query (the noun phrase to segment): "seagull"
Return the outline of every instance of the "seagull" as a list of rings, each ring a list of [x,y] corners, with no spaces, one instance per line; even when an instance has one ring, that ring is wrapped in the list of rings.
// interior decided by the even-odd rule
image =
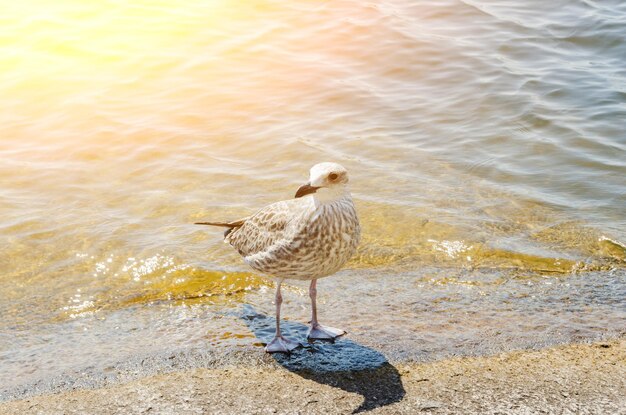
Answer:
[[[347,333],[343,330],[322,325],[317,321],[317,279],[335,274],[355,254],[360,238],[360,225],[348,186],[348,171],[337,163],[325,162],[314,165],[310,170],[309,182],[298,188],[294,199],[281,201],[268,205],[251,216],[231,222],[199,222],[195,224],[225,227],[224,241],[236,249],[251,268],[276,280],[275,304],[276,308],[276,332],[272,341],[266,345],[265,350],[270,353],[288,353],[303,345],[283,336],[280,329],[280,314],[282,301],[281,284],[286,279],[310,281],[309,294],[311,301],[312,315],[307,336],[309,340],[332,340]]]

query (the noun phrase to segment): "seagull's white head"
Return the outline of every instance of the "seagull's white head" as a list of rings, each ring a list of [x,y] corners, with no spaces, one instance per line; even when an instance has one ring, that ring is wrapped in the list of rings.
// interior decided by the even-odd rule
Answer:
[[[325,200],[330,200],[339,198],[348,192],[347,185],[349,180],[347,170],[339,164],[330,162],[325,162],[314,165],[310,170],[309,182],[299,188],[295,196],[297,198],[310,194],[315,193],[318,198]]]

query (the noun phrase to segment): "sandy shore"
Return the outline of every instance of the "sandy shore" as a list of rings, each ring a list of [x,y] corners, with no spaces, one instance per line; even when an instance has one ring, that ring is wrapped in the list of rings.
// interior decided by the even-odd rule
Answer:
[[[0,403],[0,414],[180,414],[283,413],[287,414],[310,413],[349,413],[367,411],[374,413],[407,414],[423,413],[504,414],[552,413],[559,414],[626,414],[626,338],[609,342],[570,345],[535,351],[517,351],[489,357],[454,358],[426,364],[386,364],[377,369],[354,372],[323,373],[308,371],[289,371],[276,363],[275,367],[234,367],[218,369],[195,369],[147,377],[98,389],[69,391]]]

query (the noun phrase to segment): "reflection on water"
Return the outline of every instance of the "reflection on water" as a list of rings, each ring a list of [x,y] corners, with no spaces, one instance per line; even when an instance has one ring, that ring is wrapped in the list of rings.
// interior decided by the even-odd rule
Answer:
[[[121,284],[112,292],[97,298],[91,296],[86,300],[82,299],[81,289],[77,289],[77,294],[68,300],[68,305],[62,308],[65,313],[60,316],[74,318],[85,314],[135,305],[149,305],[159,302],[167,302],[179,305],[192,304],[198,302],[209,304],[222,304],[241,301],[245,292],[256,289],[268,283],[264,280],[246,273],[205,271],[184,266],[169,268],[161,273],[155,273],[154,269],[147,275],[140,273],[132,279],[139,284]]]
[[[0,20],[0,126],[0,370],[13,370],[21,364],[48,374],[66,368],[58,356],[71,349],[78,365],[100,356],[126,356],[144,344],[134,333],[149,339],[167,332],[167,347],[190,338],[217,346],[234,346],[230,339],[253,340],[218,315],[246,300],[258,306],[270,302],[269,282],[251,273],[221,238],[221,232],[191,225],[198,220],[239,218],[270,202],[289,197],[305,179],[310,166],[322,160],[338,160],[351,171],[353,192],[363,225],[363,242],[348,271],[343,295],[356,310],[362,307],[359,275],[377,275],[368,287],[374,292],[396,287],[410,297],[401,308],[391,297],[375,307],[378,317],[399,312],[414,316],[411,300],[423,312],[432,301],[439,313],[460,313],[457,299],[473,298],[472,313],[494,313],[476,324],[496,326],[504,333],[519,322],[509,314],[506,301],[531,301],[535,312],[569,304],[559,291],[576,298],[580,281],[594,282],[584,294],[590,304],[559,320],[548,338],[564,340],[598,336],[597,320],[612,334],[624,305],[624,273],[626,261],[626,140],[626,74],[623,69],[625,4],[618,2],[530,2],[446,0],[414,3],[391,0],[314,2],[232,1],[87,2],[41,0],[5,5]],[[197,307],[211,309],[194,328],[206,336],[190,337],[188,327],[171,323]],[[447,351],[459,344],[452,332],[462,326],[428,327]],[[394,338],[399,334],[358,318],[345,309],[336,314]],[[518,331],[523,346],[535,329],[522,325]],[[550,282],[554,291],[537,293],[526,289]],[[399,346],[398,356],[415,356],[408,343]],[[408,325],[404,330],[414,334],[427,328]],[[467,297],[456,289],[478,290]],[[501,344],[518,344],[510,335]]]

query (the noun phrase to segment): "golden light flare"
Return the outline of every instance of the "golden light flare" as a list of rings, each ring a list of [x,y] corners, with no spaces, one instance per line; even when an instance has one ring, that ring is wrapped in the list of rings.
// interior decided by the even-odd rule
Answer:
[[[246,27],[245,20],[255,17],[249,13],[255,8],[255,2],[248,2],[247,7],[233,7],[233,1],[215,0],[181,4],[175,1],[106,1],[40,0],[32,2],[5,2],[0,20],[0,72],[2,76],[3,101],[10,100],[13,107],[21,105],[18,98],[35,101],[43,99],[47,103],[60,102],[78,92],[82,93],[80,99],[87,100],[113,85],[121,85],[121,90],[134,89],[160,77],[177,66],[188,64],[184,59],[175,59],[188,46],[190,54],[189,60],[193,61],[193,53],[219,54],[224,52],[215,49],[215,44],[220,42],[232,32]],[[198,48],[197,37],[202,37],[203,48]],[[35,108],[29,107],[37,115],[37,103],[33,102]],[[91,89],[91,94],[84,92]]]
[[[254,2],[247,2],[249,7],[232,7],[234,2],[226,0],[215,0],[181,4],[173,0],[161,1],[102,1],[40,0],[26,3],[15,2],[4,4],[0,22],[5,29],[0,37],[0,46],[4,50],[1,67],[5,71],[26,71],[31,74],[44,73],[69,65],[74,69],[65,75],[85,73],[90,68],[104,70],[134,53],[140,61],[153,58],[173,47],[181,47],[185,37],[198,32],[210,32],[228,27],[230,22],[245,20],[250,7],[254,8]],[[205,40],[208,44],[218,39],[207,36]],[[202,18],[197,18],[197,12],[202,12]]]
[[[299,23],[282,21],[273,13],[280,13],[278,6],[262,1],[211,0],[180,3],[174,0],[125,2],[113,1],[37,0],[31,3],[5,3],[0,19],[0,104],[5,110],[0,117],[5,132],[0,141],[25,139],[29,142],[83,140],[110,133],[116,136],[133,135],[133,140],[142,141],[143,127],[149,125],[161,131],[214,131],[258,111],[259,103],[280,88],[293,96],[312,86],[316,71],[307,72],[308,64],[281,55],[282,46],[291,47],[289,40],[282,38],[281,25]],[[267,44],[281,45],[268,51]],[[251,78],[250,74],[269,74]]]

